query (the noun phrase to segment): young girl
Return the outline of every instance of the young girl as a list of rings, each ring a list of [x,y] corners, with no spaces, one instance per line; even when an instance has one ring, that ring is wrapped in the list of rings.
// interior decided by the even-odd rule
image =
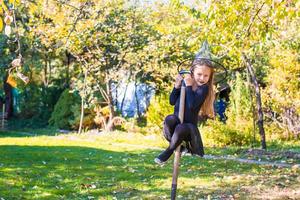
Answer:
[[[206,59],[195,59],[190,70],[192,75],[186,75],[185,79],[186,89],[184,116],[184,118],[182,125],[178,117],[180,100],[180,91],[181,83],[183,79],[181,75],[177,75],[174,88],[170,96],[170,104],[175,105],[174,114],[167,116],[164,121],[164,136],[170,142],[169,147],[160,154],[155,160],[155,163],[162,164],[170,158],[176,148],[184,141],[186,142],[186,147],[192,154],[203,157],[204,153],[203,145],[197,125],[199,115],[213,117],[214,115],[213,100],[214,102],[213,81],[214,70],[211,62]]]

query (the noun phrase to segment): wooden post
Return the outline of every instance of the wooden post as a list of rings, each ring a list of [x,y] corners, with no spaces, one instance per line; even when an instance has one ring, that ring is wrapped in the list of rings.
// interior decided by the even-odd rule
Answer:
[[[181,155],[180,149],[181,145],[179,145],[176,149],[175,151],[173,169],[172,183],[171,192],[171,200],[175,200],[176,198],[177,182],[179,171],[179,166]],[[180,122],[183,123],[184,117],[185,98],[185,87],[184,80],[182,83],[180,95],[179,115]]]

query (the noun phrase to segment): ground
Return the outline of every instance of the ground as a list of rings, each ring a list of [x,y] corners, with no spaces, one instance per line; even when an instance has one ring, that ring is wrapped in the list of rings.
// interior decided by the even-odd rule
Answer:
[[[172,160],[163,166],[156,165],[153,160],[166,144],[161,136],[154,135],[146,136],[136,133],[115,132],[98,134],[92,133],[79,135],[74,133],[58,133],[51,131],[23,132],[0,131],[0,199],[117,199],[169,199],[172,176]],[[182,157],[178,182],[177,199],[300,199],[300,171],[298,166],[299,162],[299,147],[291,150],[270,151],[262,152],[263,151],[228,147],[226,148],[206,148],[206,153],[216,157],[225,156],[220,159],[202,158],[187,156]],[[291,165],[285,167],[244,163],[233,160],[223,159],[229,156],[239,158],[263,159],[276,163],[286,163]],[[292,158],[284,157],[279,152],[291,152]]]

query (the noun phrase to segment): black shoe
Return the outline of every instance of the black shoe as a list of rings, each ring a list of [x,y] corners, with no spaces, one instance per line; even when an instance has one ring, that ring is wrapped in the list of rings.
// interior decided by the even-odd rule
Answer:
[[[166,163],[173,153],[174,152],[168,149],[164,151],[156,158],[153,160],[158,164],[162,164]]]
[[[156,158],[155,157],[154,162],[160,165],[162,165],[166,163],[166,161],[164,162],[158,158]]]

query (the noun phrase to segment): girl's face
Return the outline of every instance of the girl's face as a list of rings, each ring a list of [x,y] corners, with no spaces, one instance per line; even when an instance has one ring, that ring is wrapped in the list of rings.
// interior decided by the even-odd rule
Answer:
[[[193,77],[198,87],[199,86],[200,86],[207,83],[209,81],[211,73],[211,71],[210,67],[208,67],[204,65],[199,65],[201,66],[196,66],[193,72]]]

